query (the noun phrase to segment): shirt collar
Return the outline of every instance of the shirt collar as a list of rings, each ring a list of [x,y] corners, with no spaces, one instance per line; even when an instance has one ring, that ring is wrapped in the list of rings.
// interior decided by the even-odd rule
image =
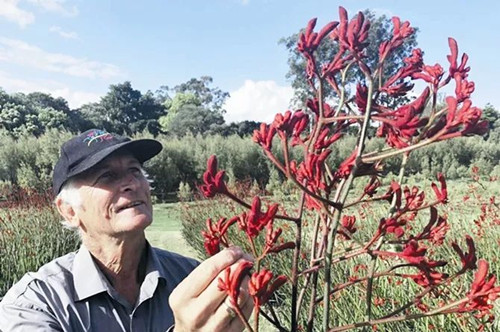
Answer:
[[[97,294],[108,291],[110,288],[109,284],[104,276],[96,264],[87,248],[82,244],[75,256],[72,271],[76,296],[75,301],[80,301]]]
[[[72,271],[76,296],[74,301],[80,301],[103,292],[110,292],[112,287],[104,275],[95,262],[87,248],[82,244],[75,256]],[[158,256],[152,246],[146,242],[148,252],[147,257],[146,271],[145,278],[141,286],[140,298],[150,298],[156,289],[159,278],[167,280],[167,274],[159,260]]]

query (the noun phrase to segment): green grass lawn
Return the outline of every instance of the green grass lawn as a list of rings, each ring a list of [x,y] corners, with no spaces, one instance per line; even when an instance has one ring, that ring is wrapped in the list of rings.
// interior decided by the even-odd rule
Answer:
[[[146,236],[149,242],[154,246],[178,253],[190,257],[197,258],[194,251],[183,238],[181,232],[181,227],[182,227],[179,215],[178,205],[175,203],[167,203],[163,204],[155,204],[153,212],[154,216],[152,225],[146,229]]]

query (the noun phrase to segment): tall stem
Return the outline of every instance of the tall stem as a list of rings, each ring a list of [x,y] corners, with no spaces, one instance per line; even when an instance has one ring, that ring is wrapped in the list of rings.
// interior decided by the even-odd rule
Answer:
[[[303,192],[301,196],[300,204],[299,217],[296,223],[296,233],[294,254],[293,258],[291,280],[292,284],[291,305],[291,331],[297,331],[297,311],[298,281],[298,275],[299,271],[298,267],[300,255],[302,235],[302,216],[305,198],[305,193]]]
[[[330,305],[329,296],[331,288],[331,269],[332,259],[335,237],[341,216],[342,208],[335,211],[328,235],[327,247],[324,257],[324,281],[325,283],[323,293],[324,300],[323,305],[323,330],[326,331],[329,329],[329,321]],[[343,190],[338,202],[341,208],[346,200],[352,185],[355,174],[361,161],[361,157],[364,150],[368,127],[370,119],[373,90],[373,79],[367,75],[368,87],[368,94],[365,115],[357,147],[356,162],[348,178],[344,183]]]

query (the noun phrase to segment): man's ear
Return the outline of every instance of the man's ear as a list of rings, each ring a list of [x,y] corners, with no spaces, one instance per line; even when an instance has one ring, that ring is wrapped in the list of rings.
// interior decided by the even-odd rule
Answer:
[[[71,226],[75,227],[79,227],[80,225],[80,221],[77,215],[77,213],[74,207],[68,203],[63,200],[62,198],[58,197],[55,202],[57,209],[60,214]]]

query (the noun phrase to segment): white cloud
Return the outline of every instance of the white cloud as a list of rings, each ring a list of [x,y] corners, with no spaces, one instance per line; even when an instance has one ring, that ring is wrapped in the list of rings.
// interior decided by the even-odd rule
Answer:
[[[31,3],[42,8],[47,11],[57,13],[66,16],[76,16],[79,12],[76,6],[66,7],[66,0],[27,0]]]
[[[34,22],[35,18],[33,14],[29,12],[19,8],[18,5],[19,0],[0,0],[0,16],[5,18],[9,21],[16,23],[20,26],[23,27]]]
[[[227,112],[224,117],[227,123],[247,120],[263,122],[272,122],[276,113],[283,113],[289,108],[290,101],[293,96],[293,89],[288,86],[280,86],[274,81],[258,81],[246,80],[243,86],[236,90],[230,93],[230,97],[223,106]]]
[[[103,94],[94,92],[73,90],[58,82],[51,80],[37,80],[35,79],[25,80],[14,78],[8,74],[0,71],[0,76],[1,88],[10,93],[21,92],[25,93],[36,92],[41,92],[50,94],[55,97],[62,97],[68,101],[68,105],[72,108],[77,108],[86,103],[97,102]]]
[[[63,73],[72,76],[90,78],[101,78],[106,79],[123,75],[121,71],[117,66],[110,64],[89,60],[85,58],[77,58],[69,55],[58,53],[51,53],[29,44],[23,41],[5,38],[0,37],[0,61],[6,62],[39,69],[46,71]]]
[[[72,108],[77,108],[85,104],[93,102],[98,102],[104,94],[102,93],[97,93],[85,91],[78,91],[72,90],[68,88],[58,88],[60,89],[55,89],[48,93],[50,93],[54,96],[62,97],[68,101],[68,105]]]
[[[57,26],[53,26],[48,30],[51,32],[57,33],[57,34],[66,39],[78,39],[78,35],[76,32],[70,31],[64,31],[61,27]]]

